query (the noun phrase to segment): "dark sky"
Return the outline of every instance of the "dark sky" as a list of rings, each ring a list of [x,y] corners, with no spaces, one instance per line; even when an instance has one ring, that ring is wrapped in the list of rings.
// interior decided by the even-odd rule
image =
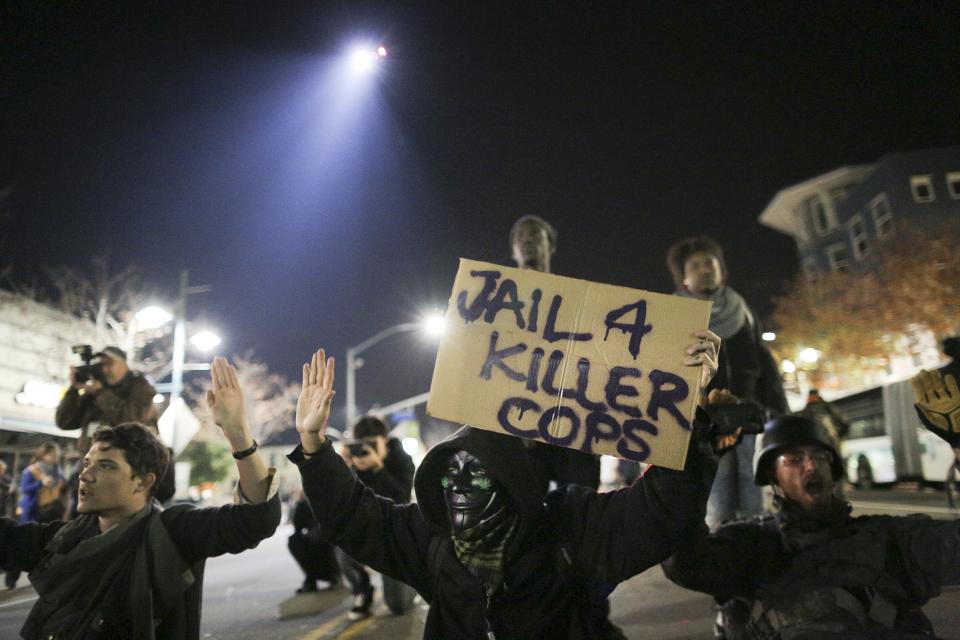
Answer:
[[[312,348],[323,343],[337,355],[386,326],[416,318],[418,309],[445,304],[460,255],[509,265],[507,233],[516,216],[533,212],[553,222],[561,234],[554,270],[560,274],[660,291],[672,289],[663,256],[670,242],[689,234],[712,234],[726,247],[732,283],[762,314],[797,264],[792,240],[760,226],[755,219],[778,189],[845,164],[872,162],[884,152],[960,144],[960,22],[956,3],[873,3],[836,9],[826,3],[676,4],[263,2],[97,3],[5,3],[0,15],[2,70],[0,178],[15,188],[0,214],[0,252],[19,280],[34,278],[46,265],[84,265],[92,253],[109,252],[115,265],[140,264],[149,286],[173,295],[179,269],[190,268],[192,281],[214,285],[213,293],[190,298],[191,310],[222,329],[230,353],[252,348],[278,370],[294,375]],[[413,337],[403,335],[370,352],[357,381],[361,403],[389,402],[427,390],[434,352]],[[363,88],[336,72],[345,45],[359,35],[387,45],[391,56],[372,85]]]

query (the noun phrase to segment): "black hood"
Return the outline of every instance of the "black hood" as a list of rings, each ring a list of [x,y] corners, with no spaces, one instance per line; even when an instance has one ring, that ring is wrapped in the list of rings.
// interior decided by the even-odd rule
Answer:
[[[440,481],[450,456],[458,450],[466,450],[487,466],[488,470],[500,484],[504,486],[520,514],[520,526],[516,540],[521,540],[526,537],[526,533],[536,526],[544,514],[543,496],[536,488],[535,475],[523,442],[518,438],[465,425],[449,437],[432,448],[426,455],[416,473],[414,483],[418,504],[423,517],[438,533],[449,536],[450,528],[443,493]]]

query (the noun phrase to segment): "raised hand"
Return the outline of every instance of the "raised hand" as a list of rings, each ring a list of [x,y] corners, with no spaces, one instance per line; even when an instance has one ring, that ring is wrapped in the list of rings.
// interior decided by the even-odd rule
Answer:
[[[706,400],[705,389],[718,371],[718,356],[721,340],[718,335],[708,330],[700,330],[691,335],[696,338],[696,342],[687,346],[685,351],[686,355],[682,363],[686,366],[700,366],[699,394],[701,406],[705,406]]]
[[[946,441],[954,448],[960,448],[960,392],[956,378],[952,375],[941,376],[940,371],[929,371],[921,370],[911,381],[914,393],[918,414],[925,427]]]
[[[214,421],[221,429],[232,445],[245,448],[250,445],[249,438],[249,427],[246,416],[246,410],[243,391],[240,385],[236,369],[224,357],[216,357],[211,364],[211,373],[212,389],[207,391],[206,400]]]
[[[333,357],[326,358],[324,349],[320,349],[313,354],[311,362],[303,365],[303,386],[297,403],[295,423],[305,450],[309,453],[314,452],[325,439],[325,432],[329,418],[332,400],[335,394],[333,390],[335,363]]]

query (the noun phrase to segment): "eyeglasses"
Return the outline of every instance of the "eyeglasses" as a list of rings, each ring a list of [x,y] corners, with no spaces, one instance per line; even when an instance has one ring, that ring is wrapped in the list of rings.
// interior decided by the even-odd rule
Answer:
[[[814,463],[826,463],[828,464],[832,462],[833,456],[830,452],[822,449],[816,449],[814,450],[796,450],[783,453],[778,456],[778,460],[784,465],[790,467],[798,467],[803,465],[808,459]]]

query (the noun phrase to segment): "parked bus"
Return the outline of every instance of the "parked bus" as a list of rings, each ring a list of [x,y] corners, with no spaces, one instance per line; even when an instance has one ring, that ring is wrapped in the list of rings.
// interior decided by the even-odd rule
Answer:
[[[940,438],[923,427],[915,412],[913,395],[909,379],[872,388],[832,399],[832,403],[845,417],[850,425],[849,431],[840,443],[848,480],[862,488],[908,480],[945,484],[953,505],[957,496],[957,474],[954,464],[955,457],[949,445]]]

